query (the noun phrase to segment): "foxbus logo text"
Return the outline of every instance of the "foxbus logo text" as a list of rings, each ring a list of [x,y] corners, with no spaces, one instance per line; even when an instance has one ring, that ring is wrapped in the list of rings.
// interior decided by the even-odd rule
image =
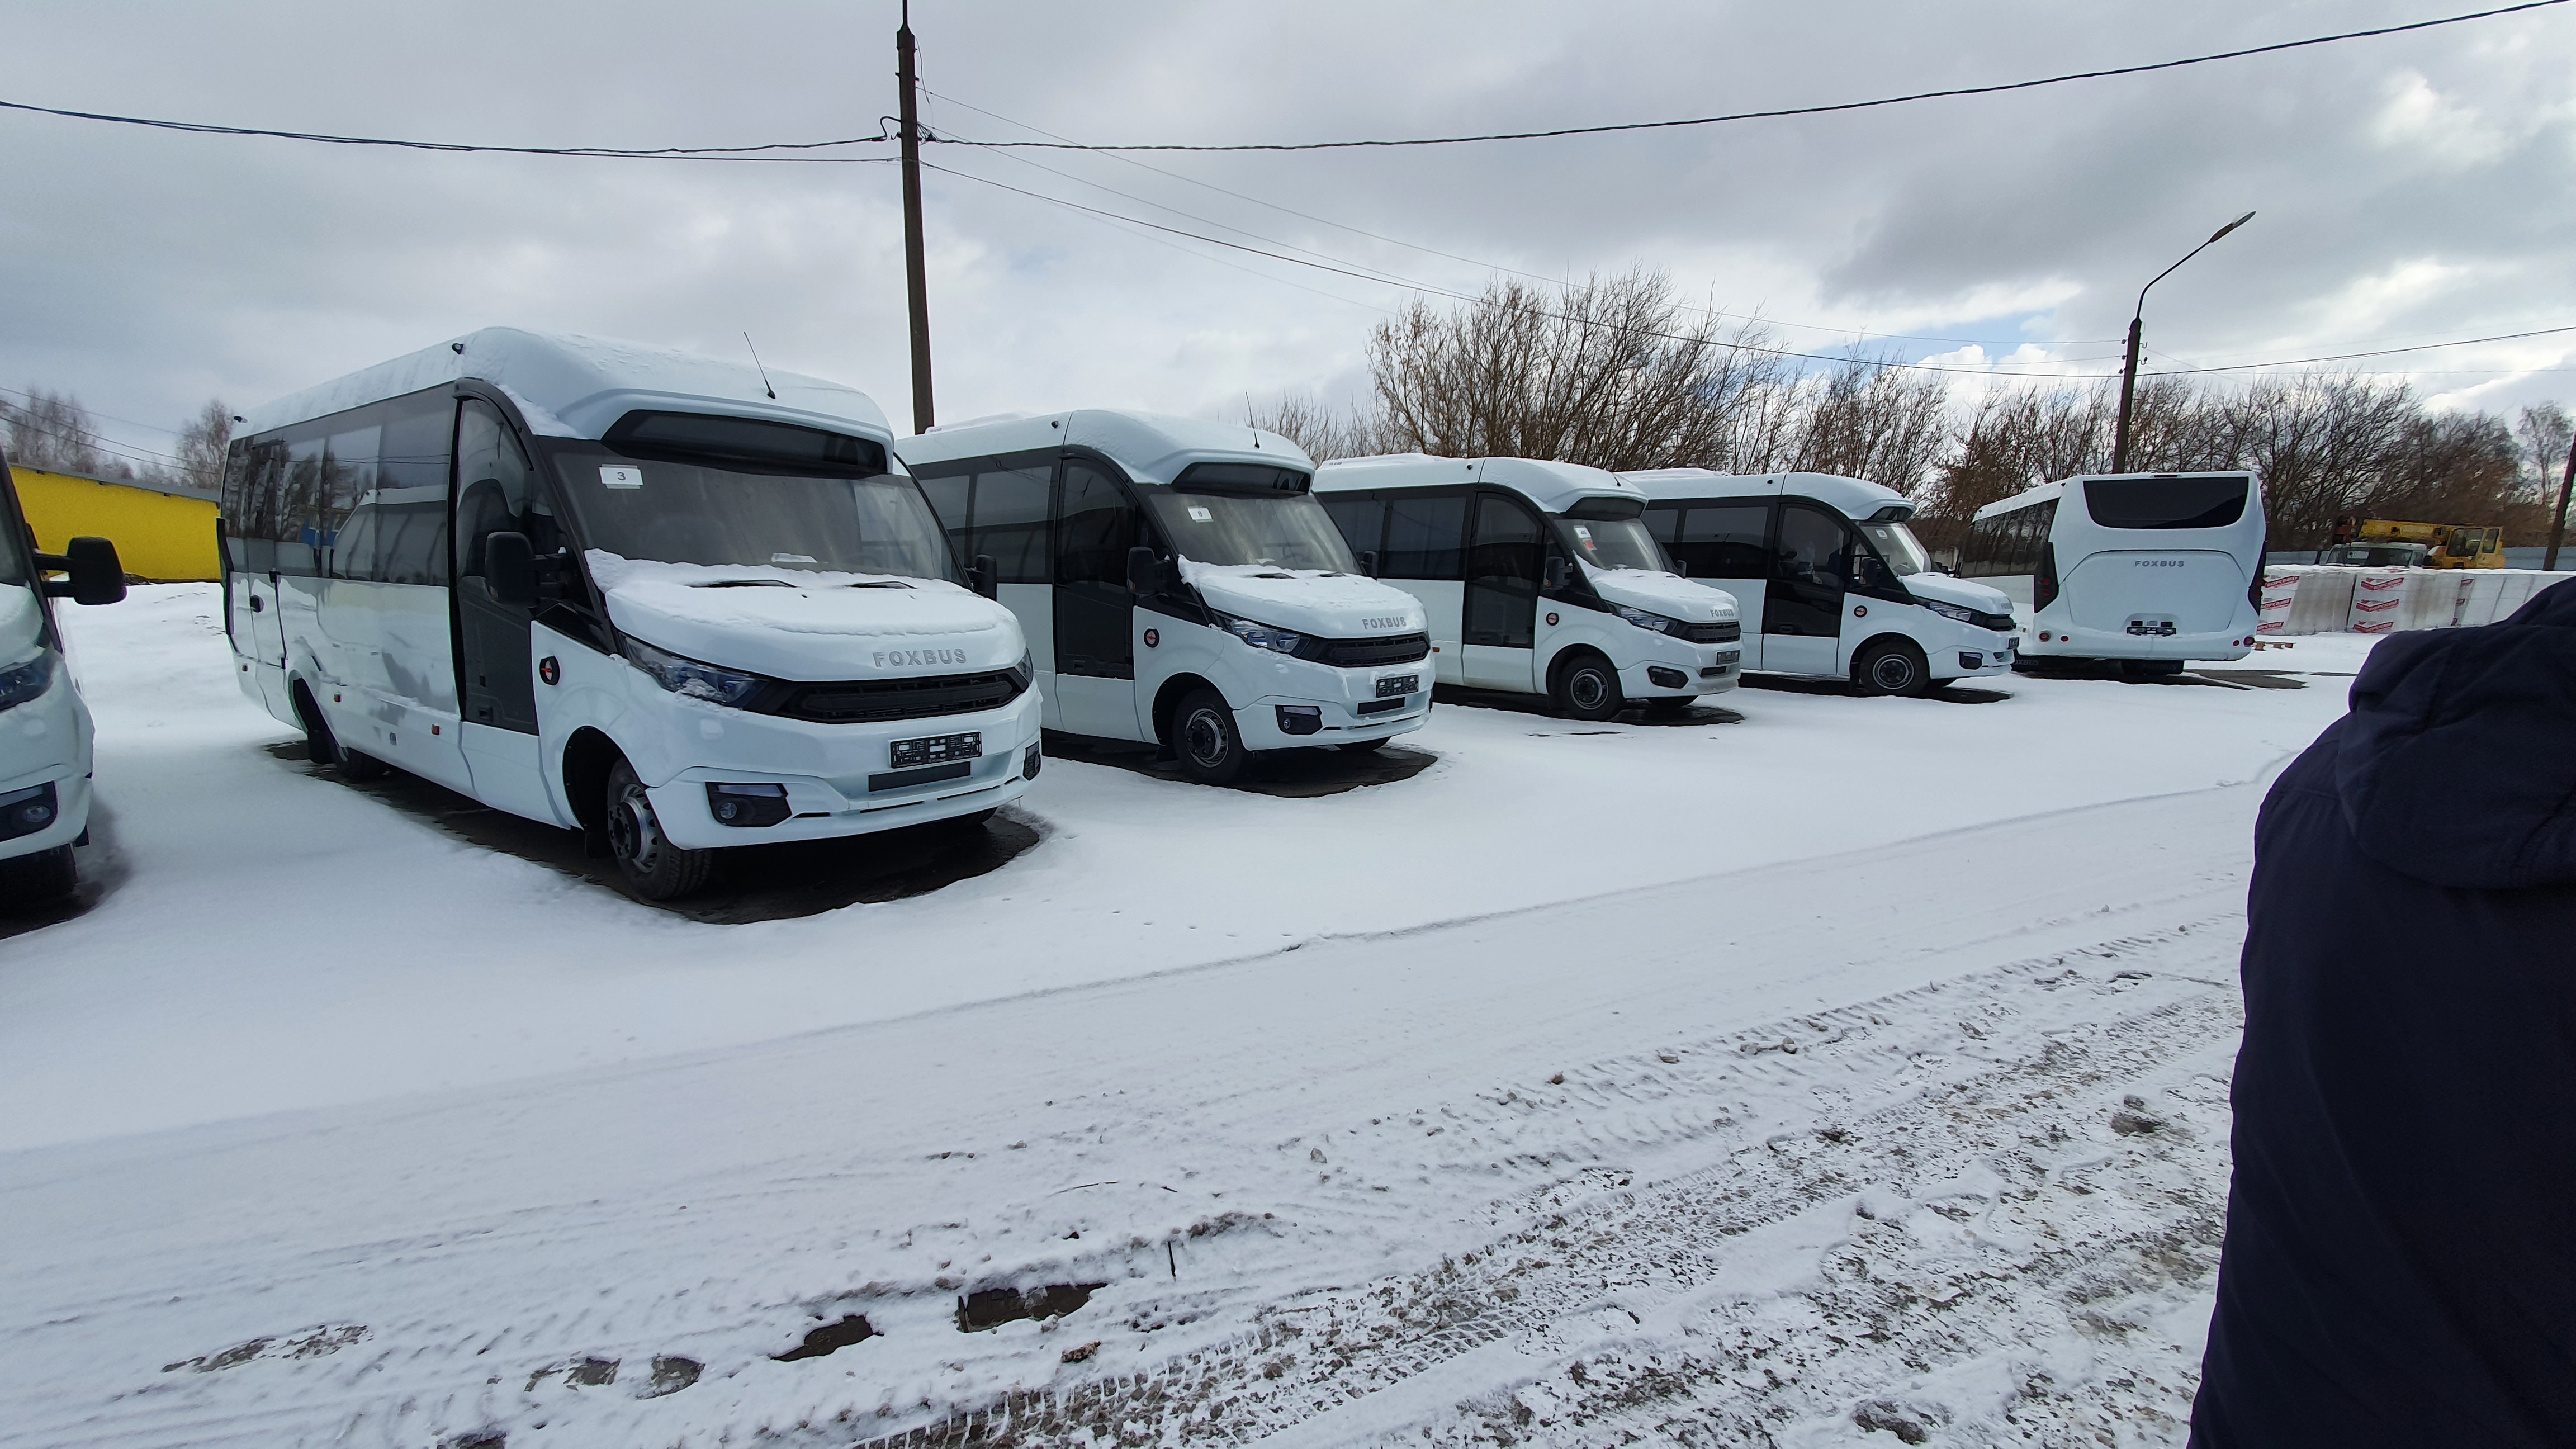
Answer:
[[[965,650],[935,648],[878,652],[873,656],[876,667],[963,665],[969,662]]]

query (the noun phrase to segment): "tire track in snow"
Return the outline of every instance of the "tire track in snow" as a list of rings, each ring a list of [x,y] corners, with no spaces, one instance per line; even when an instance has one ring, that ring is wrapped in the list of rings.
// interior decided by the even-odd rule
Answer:
[[[2016,1324],[2070,1311],[2116,1337],[2124,1300],[2180,1291],[2187,1311],[2214,1263],[2224,1194],[2224,1069],[2241,1018],[2233,989],[2213,977],[2233,951],[2232,917],[2217,917],[2168,930],[2135,933],[1959,981],[1794,1019],[1690,1048],[1686,1055],[1756,1060],[1776,1052],[1906,1084],[1881,1100],[1820,1100],[1806,1118],[1735,1133],[1716,1162],[1656,1183],[1597,1168],[1503,1204],[1494,1221],[1511,1229],[1431,1270],[1263,1309],[1251,1331],[1143,1370],[1061,1390],[1017,1393],[968,1413],[859,1441],[867,1449],[961,1445],[1371,1442],[1401,1432],[1445,1441],[1594,1443],[1636,1437],[1717,1443],[1768,1442],[1791,1421],[1858,1412],[1843,1401],[2009,1348]],[[2025,1252],[2009,1272],[1955,1253],[1918,1253],[1948,1292],[1889,1285],[1867,1270],[1872,1248],[1920,1237],[1890,1219],[1991,1225],[2047,1192],[2085,1198],[2103,1162],[2124,1152],[2154,1159],[2157,1203],[2079,1241]],[[2173,1076],[2201,1124],[2140,1145],[2106,1126],[2124,1087]],[[2028,1365],[2008,1395],[2033,1422],[2080,1418],[2100,1407],[2057,1388],[2057,1376]],[[2124,1412],[2150,1425],[2189,1400],[2189,1368]],[[1797,1293],[1757,1281],[1779,1254],[1820,1267]],[[851,1445],[856,1424],[779,1432],[782,1443]],[[1513,1391],[1543,1381],[1562,1408],[1547,1422]],[[1879,1418],[1929,1417],[1953,1411],[1891,1404]],[[2061,993],[2091,1011],[2031,1005]]]

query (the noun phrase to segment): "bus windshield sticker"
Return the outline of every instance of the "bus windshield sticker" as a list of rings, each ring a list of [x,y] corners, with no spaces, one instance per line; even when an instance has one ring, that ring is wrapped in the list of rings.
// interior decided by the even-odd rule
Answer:
[[[1212,521],[1212,511],[1206,507],[1193,505],[1187,508],[1188,514],[1192,521],[1201,522],[1207,522]]]
[[[644,481],[642,471],[639,467],[603,465],[599,469],[602,486],[612,489],[641,489]]]

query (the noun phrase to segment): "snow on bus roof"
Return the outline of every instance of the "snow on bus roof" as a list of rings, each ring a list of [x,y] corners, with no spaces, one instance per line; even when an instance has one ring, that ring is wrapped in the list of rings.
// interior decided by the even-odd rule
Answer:
[[[909,469],[972,457],[1010,454],[1070,445],[1090,448],[1110,458],[1139,483],[1169,483],[1189,464],[1207,461],[1233,461],[1310,471],[1316,466],[1305,452],[1284,436],[1243,425],[1127,410],[1084,409],[1065,412],[1003,415],[940,428],[894,443],[897,454]]]
[[[654,409],[774,418],[891,441],[885,415],[866,394],[830,380],[779,370],[762,371],[750,361],[726,361],[641,343],[491,326],[272,401],[246,412],[239,435],[255,434],[465,379],[494,384],[518,407],[532,430],[544,436],[597,438],[629,411]]]
[[[1628,472],[1620,476],[1656,500],[1711,498],[1769,498],[1787,495],[1808,498],[1828,504],[1853,520],[1868,520],[1892,505],[1911,504],[1904,494],[1880,484],[1848,476],[1811,472],[1792,472],[1756,475],[1729,475],[1698,467]]]
[[[1580,464],[1523,458],[1499,457],[1460,459],[1408,453],[1333,460],[1319,467],[1315,487],[1320,492],[1440,486],[1479,481],[1519,492],[1550,514],[1559,513],[1585,498],[1612,497],[1642,498],[1641,491],[1610,472]]]

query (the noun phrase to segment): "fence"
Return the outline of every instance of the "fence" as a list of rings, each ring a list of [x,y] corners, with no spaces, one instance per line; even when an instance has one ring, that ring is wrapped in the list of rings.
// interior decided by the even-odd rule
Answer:
[[[2538,591],[2575,577],[2576,573],[2527,570],[2439,570],[2400,568],[2358,568],[2275,564],[2266,567],[2260,592],[2258,635],[2295,635],[2345,631],[2369,634],[2479,626],[2506,618]]]

